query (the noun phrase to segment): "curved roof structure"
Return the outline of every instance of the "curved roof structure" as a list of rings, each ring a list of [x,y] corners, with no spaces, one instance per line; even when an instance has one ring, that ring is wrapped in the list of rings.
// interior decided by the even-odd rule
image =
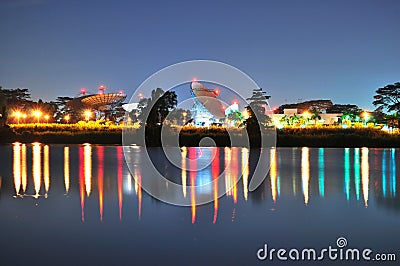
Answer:
[[[196,81],[195,81],[191,83],[191,89],[193,93],[193,94],[201,105],[207,109],[211,114],[219,118],[225,117],[225,114],[223,106],[221,102],[216,98],[217,96],[214,92],[208,89],[207,87]]]
[[[100,110],[104,110],[108,107],[113,107],[121,103],[126,99],[126,95],[121,93],[106,93],[108,94],[100,93],[102,94],[90,95],[88,96],[82,99],[81,98],[82,103],[91,107],[92,108]]]

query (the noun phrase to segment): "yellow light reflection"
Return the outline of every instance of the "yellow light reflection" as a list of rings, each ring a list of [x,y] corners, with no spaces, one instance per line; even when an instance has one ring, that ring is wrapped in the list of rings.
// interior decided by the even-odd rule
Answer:
[[[231,153],[231,149],[227,147],[225,147],[224,152],[224,156],[225,176],[225,188],[226,194],[227,196],[231,196],[232,194],[231,173],[231,157],[232,159]]]
[[[188,150],[190,162],[189,161],[190,177],[191,199],[191,210],[192,220],[192,224],[194,224],[196,220],[196,199],[195,190],[196,182],[195,184],[196,178],[196,174],[197,174],[196,170],[197,168],[196,159],[196,155],[197,151],[196,148],[189,148]]]
[[[70,184],[70,174],[69,157],[69,147],[64,147],[64,182],[66,194],[69,192]]]
[[[26,145],[24,144],[22,145],[21,164],[21,168],[22,186],[23,191],[25,194],[26,190],[28,181],[27,174],[27,164],[26,159],[27,161],[26,150]]]
[[[33,149],[32,160],[33,160],[32,164],[33,180],[35,193],[34,197],[37,198],[39,197],[40,190],[41,184],[41,148],[40,143],[33,143]]]
[[[181,149],[182,153],[181,154],[182,158],[181,161],[182,169],[181,173],[182,183],[182,189],[184,197],[186,198],[187,192],[187,183],[186,166],[186,161],[187,151],[186,147],[182,147]]]
[[[242,164],[243,180],[243,191],[245,200],[247,201],[248,197],[248,185],[249,167],[249,152],[248,148],[242,148]]]
[[[91,188],[92,168],[92,148],[90,144],[86,144],[84,147],[84,177],[85,181],[86,195],[89,196],[91,192]]]
[[[142,200],[142,192],[141,181],[142,181],[140,169],[137,167],[135,170],[136,179],[135,180],[137,179],[138,187],[137,191],[138,201],[138,217],[140,220],[141,216]]]
[[[309,148],[307,147],[303,147],[302,150],[301,164],[302,180],[302,185],[304,197],[304,201],[306,205],[308,204],[309,200],[309,182],[310,174],[309,155]]]
[[[50,146],[46,145],[44,147],[44,165],[43,170],[44,178],[45,194],[46,199],[47,197],[50,186],[50,174],[49,157],[49,147]]]
[[[21,159],[21,144],[19,143],[14,143],[13,146],[13,170],[14,184],[16,195],[18,196],[20,191],[21,185],[21,163],[20,165]]]
[[[368,152],[368,148],[362,148],[361,170],[362,183],[362,187],[364,199],[365,207],[369,206],[368,205],[368,201],[369,183],[369,169]]]
[[[271,149],[270,152],[270,160],[271,164],[270,169],[270,174],[271,192],[273,201],[276,202],[277,192],[277,162],[276,149]]]
[[[235,205],[237,202],[237,187],[238,169],[238,148],[236,147],[232,147],[232,165],[231,163],[232,171],[232,175],[231,175],[233,186],[233,198]]]

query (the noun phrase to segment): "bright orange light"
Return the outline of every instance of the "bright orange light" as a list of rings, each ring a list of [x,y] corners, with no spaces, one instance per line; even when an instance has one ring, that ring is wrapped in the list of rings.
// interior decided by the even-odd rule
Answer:
[[[45,115],[44,118],[48,121],[50,117],[49,115]]]
[[[141,93],[139,93],[137,97],[139,98],[143,98],[143,94]]]
[[[34,116],[38,118],[40,118],[42,114],[43,113],[39,110],[35,110],[33,113],[33,117]]]
[[[307,111],[305,111],[305,113],[304,111],[302,115],[306,117],[306,118],[310,118],[311,116],[311,114]]]
[[[217,88],[215,89],[213,90],[215,91],[213,91],[216,96],[218,96],[220,94],[220,90]]]
[[[36,110],[33,112],[33,116],[37,118],[37,123],[40,123],[40,117],[42,116],[42,112],[40,110]]]
[[[70,119],[70,115],[66,115],[65,117],[64,115],[64,119],[68,122]]]
[[[238,104],[238,101],[237,100],[233,100],[232,103],[233,104]]]
[[[13,113],[13,117],[14,116],[18,118],[19,118],[23,115],[22,114],[20,111],[16,111]]]
[[[84,114],[85,118],[87,121],[91,118],[92,114],[92,111],[88,110],[85,110]]]

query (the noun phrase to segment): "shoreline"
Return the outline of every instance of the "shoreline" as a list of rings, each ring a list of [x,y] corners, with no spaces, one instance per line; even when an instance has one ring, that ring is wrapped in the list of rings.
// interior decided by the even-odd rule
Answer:
[[[276,131],[276,147],[313,147],[336,148],[359,148],[363,147],[374,148],[396,148],[400,147],[400,135],[387,133],[380,130],[367,128],[355,129],[325,128],[289,128]],[[38,142],[46,144],[79,144],[88,143],[102,145],[122,145],[122,130],[89,130],[67,131],[56,132],[48,131],[26,131],[16,132],[10,128],[4,128],[0,130],[0,144],[10,144],[15,142],[28,143]],[[230,146],[230,141],[228,133],[223,129],[200,129],[196,130],[190,128],[182,130],[179,136],[180,146],[194,147],[198,146],[200,140],[205,137],[210,137],[216,142],[216,146],[221,147]],[[158,134],[153,132],[146,140],[148,147],[160,147],[161,145]],[[257,142],[260,136],[255,134],[249,136],[251,147],[258,147]],[[239,136],[244,131],[237,130]],[[138,143],[134,143],[139,146],[143,146]],[[136,131],[132,131],[134,135]]]

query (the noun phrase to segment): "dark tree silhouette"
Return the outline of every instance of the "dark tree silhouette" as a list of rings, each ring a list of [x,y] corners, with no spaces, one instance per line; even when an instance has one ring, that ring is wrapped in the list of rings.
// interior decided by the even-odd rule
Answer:
[[[139,111],[140,111],[139,116],[140,121],[148,126],[161,125],[164,121],[169,113],[177,104],[177,96],[175,92],[171,91],[164,92],[161,88],[156,88],[158,89],[153,90],[151,94],[151,98],[144,98],[140,100],[138,107]]]
[[[376,90],[376,94],[374,97],[375,100],[373,102],[374,105],[381,110],[386,110],[390,112],[400,113],[400,82],[396,82],[396,83],[388,85],[384,86],[386,87],[379,88]]]

